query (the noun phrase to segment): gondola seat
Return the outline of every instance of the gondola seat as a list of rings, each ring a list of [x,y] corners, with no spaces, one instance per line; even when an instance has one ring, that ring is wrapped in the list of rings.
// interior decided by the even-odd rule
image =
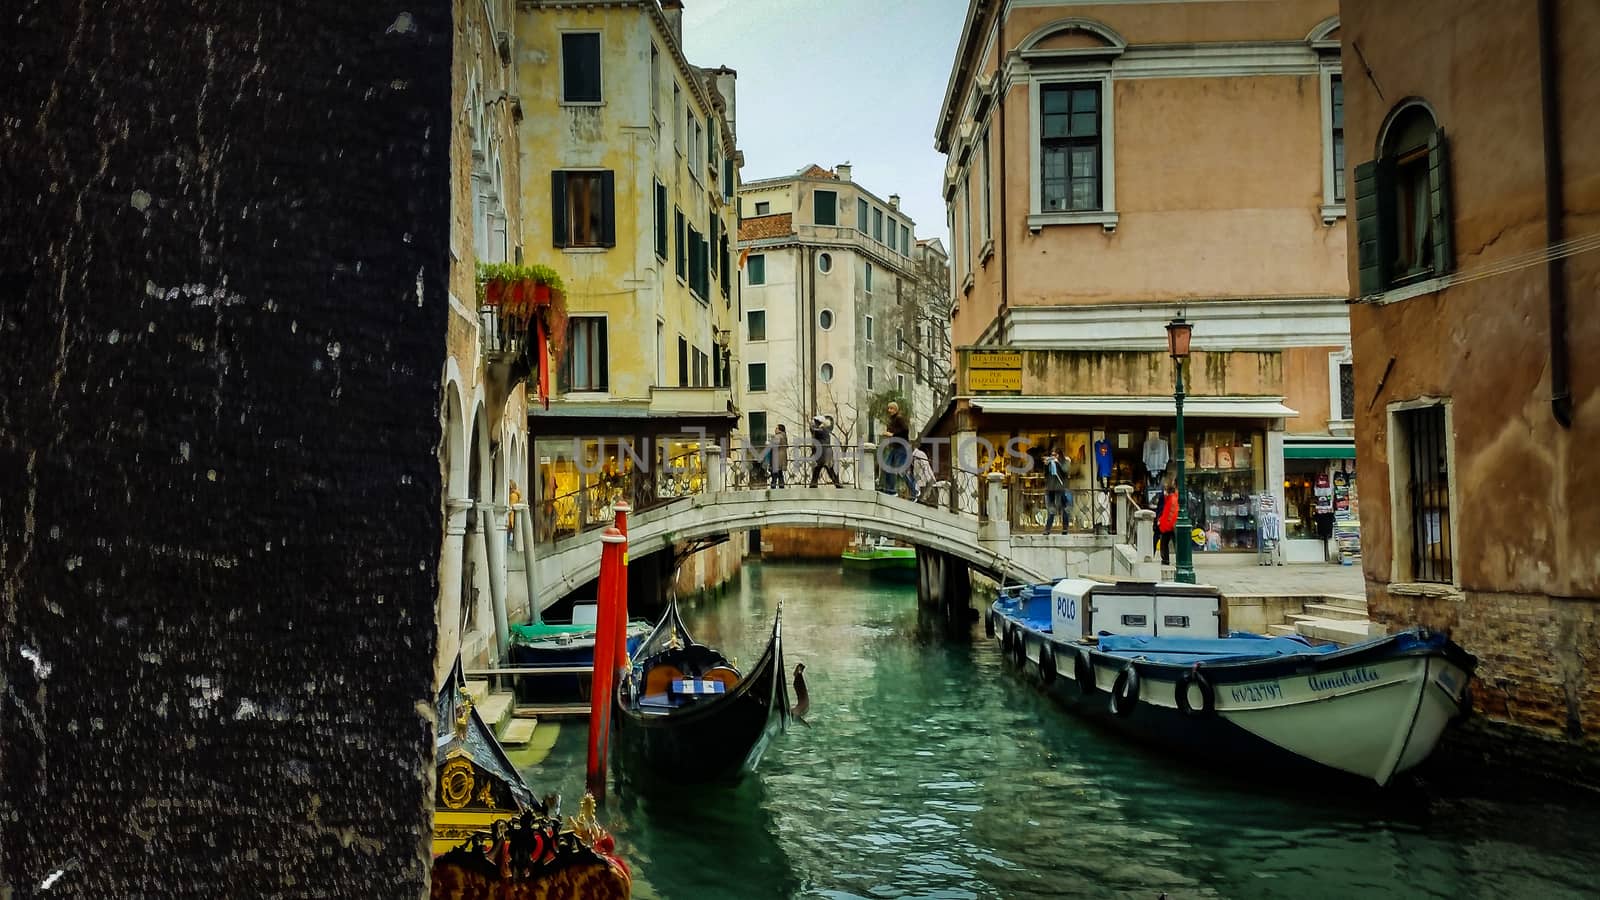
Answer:
[[[656,695],[666,696],[670,691],[672,683],[685,677],[685,673],[676,666],[666,663],[657,663],[649,668],[645,675],[642,703],[651,696]]]
[[[734,669],[728,666],[714,666],[700,676],[703,680],[720,682],[726,691],[732,691],[741,680],[740,674]]]

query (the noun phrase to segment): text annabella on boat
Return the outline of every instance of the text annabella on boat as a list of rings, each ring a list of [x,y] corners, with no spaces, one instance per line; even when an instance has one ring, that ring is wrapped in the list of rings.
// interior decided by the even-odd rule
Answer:
[[[1055,583],[1004,588],[986,616],[986,631],[1000,640],[1009,658],[1073,710],[1103,719],[1132,735],[1195,756],[1261,764],[1329,769],[1386,784],[1393,776],[1417,766],[1431,754],[1448,725],[1468,708],[1467,686],[1478,661],[1442,634],[1417,627],[1345,647],[1312,643],[1301,636],[1275,637],[1225,630],[1226,604],[1216,588],[1176,583],[1108,583],[1065,578]]]

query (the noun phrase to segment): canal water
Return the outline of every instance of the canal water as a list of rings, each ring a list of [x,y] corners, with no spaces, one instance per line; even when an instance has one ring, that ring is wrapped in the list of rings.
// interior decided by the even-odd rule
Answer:
[[[748,565],[737,587],[723,597],[680,607],[692,632],[748,665],[760,656],[779,600],[783,601],[786,662],[804,662],[813,705],[806,719],[776,740],[755,776],[734,787],[640,794],[613,791],[602,811],[635,875],[635,897],[691,900],[807,898],[1254,897],[1594,898],[1600,873],[1600,811],[1586,798],[1556,801],[1527,794],[1412,782],[1384,792],[1285,781],[1266,773],[1201,771],[1144,751],[1075,719],[1013,673],[978,625],[954,639],[921,618],[912,586],[875,583],[827,565]],[[524,771],[537,792],[559,791],[570,814],[582,792],[586,723],[565,724],[548,759]]]

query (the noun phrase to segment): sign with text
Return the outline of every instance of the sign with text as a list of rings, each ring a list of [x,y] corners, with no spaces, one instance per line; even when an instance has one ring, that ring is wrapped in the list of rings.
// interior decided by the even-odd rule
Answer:
[[[1021,369],[1010,370],[1002,369],[969,369],[967,374],[968,388],[972,391],[1020,391],[1022,386]]]
[[[968,355],[968,369],[1014,369],[1020,371],[1022,364],[1022,353],[1018,351],[974,351]]]
[[[1022,353],[1018,351],[984,351],[970,351],[966,356],[968,390],[974,392],[1020,392],[1022,388]]]

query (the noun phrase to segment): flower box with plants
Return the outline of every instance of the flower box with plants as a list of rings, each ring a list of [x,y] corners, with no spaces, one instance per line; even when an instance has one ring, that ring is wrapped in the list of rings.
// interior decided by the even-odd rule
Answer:
[[[549,375],[549,356],[561,357],[567,326],[566,299],[562,279],[552,268],[542,265],[523,266],[512,263],[479,264],[478,283],[480,301],[483,305],[497,308],[509,334],[526,335],[532,324],[534,361],[539,378],[539,392],[548,407]]]

